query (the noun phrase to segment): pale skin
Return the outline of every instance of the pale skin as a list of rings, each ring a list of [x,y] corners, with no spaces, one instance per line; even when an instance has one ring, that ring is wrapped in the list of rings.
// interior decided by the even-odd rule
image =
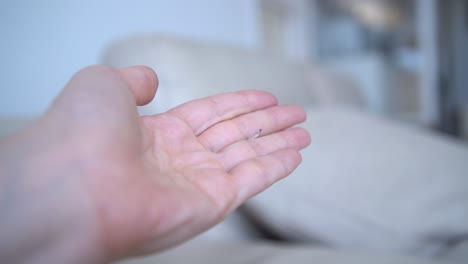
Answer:
[[[46,113],[30,127],[0,142],[0,263],[103,263],[134,255],[154,253],[179,244],[214,226],[244,202],[291,173],[301,162],[300,150],[310,144],[309,132],[295,126],[305,120],[306,116],[303,110],[296,106],[281,106],[273,95],[259,91],[243,91],[194,100],[159,115],[139,117],[136,106],[148,104],[155,95],[158,82],[157,77],[151,69],[142,66],[118,69],[101,66],[92,66],[82,70],[73,77]]]

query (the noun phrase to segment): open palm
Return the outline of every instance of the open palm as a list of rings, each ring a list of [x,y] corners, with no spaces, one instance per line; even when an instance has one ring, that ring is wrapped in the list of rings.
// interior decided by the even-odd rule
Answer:
[[[139,117],[136,111],[136,105],[144,105],[153,99],[158,80],[150,69],[138,67],[117,70],[98,66],[86,69],[74,77],[46,116],[51,120],[61,118],[73,135],[73,139],[81,148],[81,153],[93,162],[89,163],[91,173],[80,178],[93,198],[94,217],[98,232],[98,239],[111,257],[157,251],[177,244],[206,230],[223,219],[245,201],[291,173],[301,162],[299,150],[307,146],[310,140],[308,133],[304,129],[292,127],[305,120],[305,112],[297,106],[279,106],[275,97],[268,93],[259,91],[244,91],[218,95],[189,102],[164,113],[152,116]]]

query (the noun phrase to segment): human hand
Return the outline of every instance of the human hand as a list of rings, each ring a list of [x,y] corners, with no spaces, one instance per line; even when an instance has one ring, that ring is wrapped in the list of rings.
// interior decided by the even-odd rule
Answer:
[[[245,201],[291,173],[301,162],[300,150],[311,142],[308,134],[303,128],[291,128],[306,119],[304,111],[297,106],[278,106],[277,100],[269,93],[257,91],[245,91],[214,96],[189,102],[162,114],[140,117],[136,110],[136,105],[144,105],[152,100],[156,91],[157,79],[153,71],[144,67],[134,67],[117,70],[102,66],[93,66],[80,71],[68,84],[49,110],[39,122],[27,131],[2,144],[3,149],[14,149],[23,154],[37,173],[25,176],[25,181],[41,185],[46,196],[37,198],[46,205],[48,194],[61,202],[43,207],[42,216],[50,217],[53,209],[56,220],[50,222],[71,230],[76,224],[79,234],[67,249],[81,250],[77,257],[88,254],[88,261],[106,261],[130,255],[156,252],[178,244],[206,230],[220,221]],[[69,231],[66,237],[54,241],[66,241],[73,238],[74,232]],[[23,217],[28,217],[28,212],[21,212]],[[73,253],[63,253],[62,259]],[[12,161],[13,157],[4,159]]]

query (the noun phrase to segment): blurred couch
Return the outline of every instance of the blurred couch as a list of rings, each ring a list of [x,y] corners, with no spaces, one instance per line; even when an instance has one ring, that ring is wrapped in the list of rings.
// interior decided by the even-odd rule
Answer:
[[[352,79],[315,65],[294,63],[271,57],[258,51],[244,50],[217,44],[210,44],[157,35],[148,35],[117,41],[104,53],[103,62],[116,67],[141,64],[151,66],[158,74],[160,83],[155,102],[141,109],[141,114],[152,114],[167,110],[183,102],[217,93],[247,89],[267,90],[275,94],[281,103],[302,105],[310,116],[304,126],[312,133],[312,146],[303,151],[303,164],[289,177],[253,199],[224,222],[180,249],[190,251],[191,246],[202,252],[200,245],[209,242],[235,242],[246,249],[254,247],[252,241],[264,241],[265,236],[284,242],[299,243],[313,247],[368,253],[375,257],[367,260],[382,263],[386,256],[394,254],[449,261],[463,261],[468,259],[468,147],[462,143],[435,133],[405,124],[383,119],[368,113],[364,101]],[[349,263],[338,254],[327,263]],[[168,261],[178,255],[177,247],[173,253],[168,253]],[[211,259],[200,257],[201,262]],[[417,262],[413,259],[407,263]]]

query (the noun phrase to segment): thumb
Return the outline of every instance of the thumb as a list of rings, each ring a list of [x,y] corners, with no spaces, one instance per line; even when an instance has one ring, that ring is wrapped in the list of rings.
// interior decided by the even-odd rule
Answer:
[[[125,82],[128,84],[134,96],[136,104],[140,106],[145,105],[152,101],[156,93],[157,88],[158,84],[158,79],[156,74],[151,68],[144,66],[134,66],[126,68],[117,69],[117,71]]]
[[[65,122],[71,122],[78,119],[87,123],[95,124],[101,122],[105,118],[108,122],[122,123],[126,121],[131,123],[137,127],[136,118],[138,116],[136,105],[143,105],[149,103],[155,95],[158,83],[157,77],[153,70],[144,66],[138,66],[120,69],[116,69],[106,66],[96,65],[84,68],[74,75],[62,91],[48,110],[45,116],[56,121]]]
[[[84,68],[74,75],[65,88],[52,105],[52,109],[57,108],[67,109],[74,106],[78,106],[83,110],[89,107],[92,109],[105,107],[109,109],[115,108],[120,109],[142,105],[149,103],[154,97],[157,89],[158,79],[154,71],[148,67],[142,66],[137,66],[119,69],[115,69],[107,66],[97,65]]]

